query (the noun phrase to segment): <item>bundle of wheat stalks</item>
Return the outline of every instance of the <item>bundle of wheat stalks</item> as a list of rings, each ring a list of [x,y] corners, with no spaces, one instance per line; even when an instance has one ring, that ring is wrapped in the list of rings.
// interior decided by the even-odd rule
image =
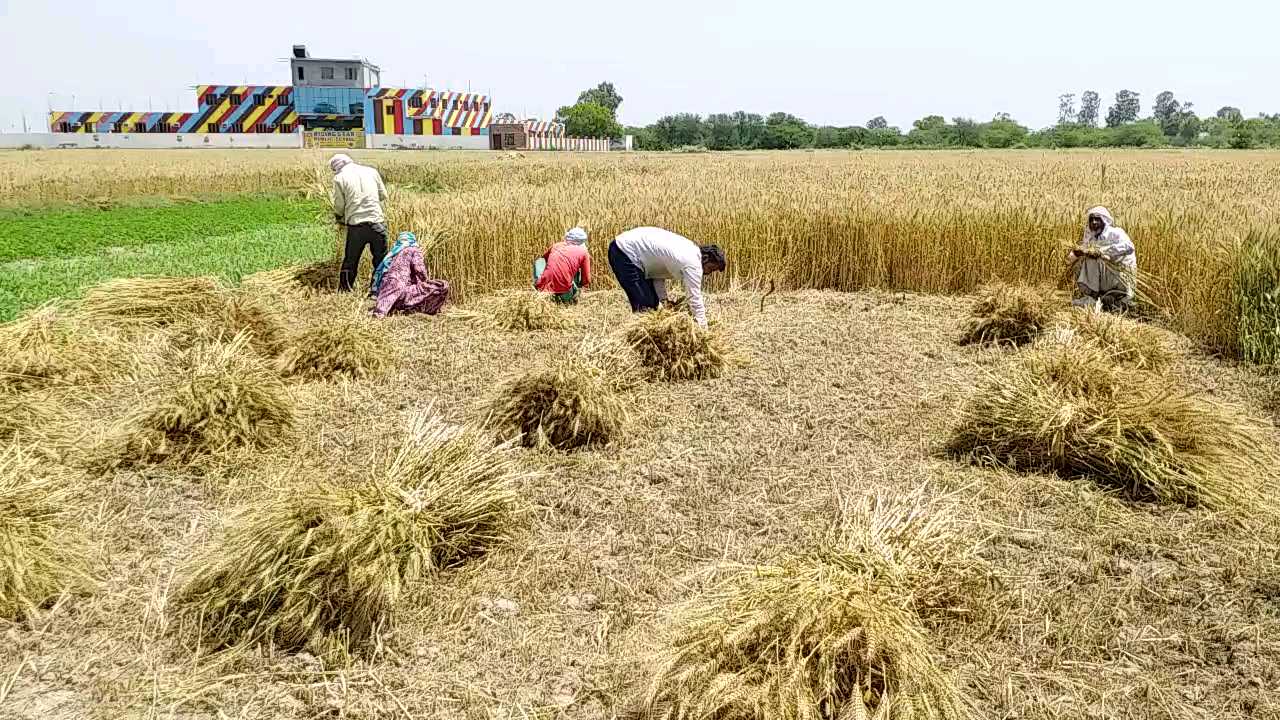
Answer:
[[[982,585],[983,566],[947,517],[926,513],[917,494],[907,498],[869,498],[850,512],[824,548],[762,567],[746,568],[708,593],[674,612],[654,658],[652,679],[639,701],[642,716],[678,720],[715,717],[748,720],[784,720],[806,718],[922,718],[939,720],[977,717],[972,707],[935,660],[926,624],[940,622],[956,603],[973,605],[972,592]]]
[[[687,313],[663,308],[656,311],[639,314],[626,331],[627,341],[639,355],[642,365],[657,379],[674,381],[715,378],[722,374],[728,358],[723,339],[718,331],[701,328]]]
[[[519,331],[532,331],[563,328],[567,321],[560,315],[549,294],[533,291],[524,291],[505,294],[500,300],[494,313],[494,319],[498,326],[506,330]]]
[[[414,417],[407,438],[394,454],[378,462],[368,480],[361,484],[319,483],[302,490],[283,489],[274,500],[257,503],[241,512],[220,540],[192,561],[177,601],[187,629],[216,649],[251,642],[268,642],[285,649],[296,649],[315,641],[338,640],[358,648],[370,642],[391,622],[393,609],[406,588],[507,540],[517,509],[517,484],[523,475],[504,446],[495,446],[477,431],[450,426],[428,413]]]
[[[26,616],[63,592],[79,588],[87,581],[82,545],[79,540],[77,526],[69,511],[70,486],[59,478],[44,475],[39,464],[13,447],[0,451],[0,618],[12,620]]]
[[[116,340],[53,305],[46,305],[28,312],[13,322],[0,326],[0,389],[18,390],[77,385],[93,382],[118,369],[121,363]]]
[[[1274,506],[1274,497],[1267,485],[1278,467],[1267,424],[1251,418],[1235,407],[1196,395],[1165,375],[1138,370],[1121,360],[1134,354],[1116,354],[1090,341],[1036,347],[991,376],[963,409],[948,446],[953,454],[981,459],[988,458],[1017,469],[1058,472],[1088,478],[1139,499],[1204,506],[1212,509],[1256,513]]]
[[[317,314],[289,336],[286,346],[277,357],[276,368],[282,375],[315,380],[328,380],[340,377],[359,379],[375,375],[385,370],[393,360],[393,349],[384,326],[368,317],[359,315],[350,307]]]
[[[183,464],[197,457],[243,447],[263,448],[275,443],[292,424],[295,415],[292,399],[280,376],[248,349],[250,335],[243,331],[227,343],[213,342],[159,357],[170,360],[174,367],[162,369],[135,409],[123,418],[100,449],[94,463],[104,467],[137,466],[172,460]]]
[[[1049,325],[1060,306],[1051,288],[1046,287],[1004,283],[992,283],[979,288],[978,297],[972,309],[972,317],[968,322],[961,338],[961,344],[997,344],[1004,343],[1019,345],[1030,343]]]
[[[567,450],[585,446],[606,444],[619,434],[627,417],[625,406],[616,389],[618,378],[610,377],[609,370],[587,358],[574,355],[510,377],[499,385],[489,407],[491,422],[503,436],[514,439],[526,447],[550,447]]]

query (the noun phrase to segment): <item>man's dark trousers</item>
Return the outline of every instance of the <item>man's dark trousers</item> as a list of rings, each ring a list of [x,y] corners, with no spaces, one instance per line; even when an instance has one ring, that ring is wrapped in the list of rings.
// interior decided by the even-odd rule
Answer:
[[[645,272],[643,268],[635,264],[617,245],[615,240],[609,245],[608,256],[611,269],[619,284],[626,294],[633,312],[640,312],[657,309],[659,302],[652,280],[645,279]]]
[[[374,270],[382,263],[387,251],[387,229],[382,223],[363,223],[347,226],[345,249],[339,279],[339,290],[345,292],[352,291],[360,260],[366,245],[370,250]]]

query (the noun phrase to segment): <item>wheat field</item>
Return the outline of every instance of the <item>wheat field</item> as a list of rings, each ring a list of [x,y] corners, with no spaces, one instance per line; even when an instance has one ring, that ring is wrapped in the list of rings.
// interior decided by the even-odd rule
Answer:
[[[1240,333],[1232,279],[1241,242],[1252,233],[1269,233],[1280,224],[1280,157],[1272,153],[1156,152],[1024,152],[818,152],[714,154],[670,156],[641,154],[356,153],[359,158],[379,168],[390,186],[389,229],[442,237],[431,258],[434,271],[451,282],[457,298],[526,285],[530,261],[573,224],[584,223],[593,233],[592,256],[603,270],[608,239],[626,228],[649,224],[668,227],[701,243],[718,243],[728,252],[729,270],[714,287],[758,287],[774,281],[779,289],[879,289],[962,294],[991,279],[1061,283],[1064,249],[1081,237],[1084,210],[1105,204],[1136,242],[1145,295],[1177,328],[1212,349],[1239,355]],[[9,204],[60,202],[107,204],[129,198],[286,191],[323,199],[330,181],[323,153],[315,151],[85,152],[9,153],[0,164],[0,196]]]

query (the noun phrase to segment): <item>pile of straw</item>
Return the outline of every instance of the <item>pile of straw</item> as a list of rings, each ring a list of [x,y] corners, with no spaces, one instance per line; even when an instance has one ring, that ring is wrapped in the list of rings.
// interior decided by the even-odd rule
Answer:
[[[504,329],[514,331],[531,331],[562,328],[566,323],[548,294],[532,291],[506,294],[502,297],[494,313],[494,319],[498,326]]]
[[[247,334],[250,347],[263,356],[269,358],[278,356],[285,346],[287,331],[279,316],[259,297],[243,289],[227,289],[218,294],[217,301],[204,308],[197,314],[188,315],[176,320],[172,326],[180,346],[192,346],[199,343],[228,342],[241,333]]]
[[[859,508],[860,519],[848,523],[818,552],[787,558],[773,565],[743,569],[710,592],[676,611],[655,655],[656,670],[640,702],[640,715],[657,719],[730,718],[758,720],[787,720],[805,718],[922,718],[942,720],[975,718],[978,714],[933,657],[934,650],[919,610],[941,600],[974,563],[972,550],[961,550],[948,520],[931,518],[918,508],[875,499]]]
[[[0,326],[0,389],[26,390],[44,387],[78,385],[94,382],[121,368],[122,362],[118,349],[108,337],[85,326],[52,305],[46,305],[29,312],[13,322]]]
[[[408,438],[394,455],[379,463],[366,483],[308,485],[306,490],[280,493],[275,500],[256,503],[239,514],[220,541],[194,559],[177,600],[186,626],[213,647],[223,648],[246,643],[267,642],[283,649],[297,649],[315,642],[339,641],[360,647],[376,640],[392,621],[392,612],[407,588],[508,540],[517,504],[516,486],[522,475],[506,447],[496,447],[478,432],[449,426],[429,414],[414,417]]]
[[[384,326],[368,317],[339,309],[335,314],[322,316],[287,338],[276,362],[276,368],[282,375],[315,380],[329,380],[339,377],[361,379],[382,372],[389,364],[394,351]]]
[[[209,277],[140,277],[112,280],[91,288],[80,303],[80,312],[91,320],[123,324],[168,325],[188,317],[200,315],[223,301],[224,288],[216,279]]]
[[[642,364],[656,379],[677,381],[716,378],[722,374],[728,358],[722,337],[717,331],[700,328],[688,314],[664,309],[640,314],[626,330],[626,340],[639,355]]]
[[[338,289],[340,270],[340,261],[336,259],[327,259],[295,267],[290,269],[291,281],[304,289],[320,292],[334,292]]]
[[[962,411],[947,448],[955,455],[990,460],[1015,469],[1058,472],[1087,478],[1126,493],[1130,498],[1255,513],[1271,507],[1274,501],[1264,479],[1275,477],[1276,454],[1268,434],[1268,425],[1248,417],[1234,407],[1197,396],[1165,378],[1125,367],[1106,351],[1092,344],[1077,343],[1037,348],[1010,363],[983,384]]]
[[[68,514],[70,492],[68,484],[39,474],[37,464],[13,447],[0,451],[0,618],[10,620],[21,619],[38,609],[63,592],[80,589],[87,581],[83,551],[77,532],[77,524]]]
[[[294,422],[293,402],[281,378],[248,349],[249,335],[242,332],[229,343],[202,344],[180,353],[171,372],[161,375],[134,411],[126,416],[99,450],[95,465],[106,467],[139,466],[172,460],[182,464],[198,457],[243,447],[260,448],[271,446]]]
[[[514,376],[500,383],[489,405],[491,422],[503,436],[514,439],[526,447],[550,447],[565,450],[591,445],[605,445],[621,432],[627,416],[626,409],[606,371],[592,362],[574,356]]]
[[[1064,314],[1061,326],[1072,340],[1090,343],[1104,351],[1113,361],[1139,370],[1159,372],[1168,368],[1176,358],[1177,354],[1161,330],[1134,320],[1108,313],[1103,313],[1088,309],[1075,308]]]
[[[980,289],[969,320],[960,340],[961,344],[1005,344],[1021,345],[1033,342],[1049,324],[1060,307],[1051,288],[1003,283],[992,283]]]

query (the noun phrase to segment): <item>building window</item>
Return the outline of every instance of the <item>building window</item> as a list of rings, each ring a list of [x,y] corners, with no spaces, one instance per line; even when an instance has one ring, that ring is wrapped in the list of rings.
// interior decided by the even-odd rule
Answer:
[[[219,133],[218,127],[215,123],[209,123],[206,127],[206,133]]]
[[[304,67],[298,65],[297,70],[297,80],[304,80],[305,78]]]
[[[143,133],[147,132],[147,126],[145,122],[140,122],[134,124],[134,133]]]
[[[243,127],[241,123],[233,123],[225,126],[227,132],[232,133],[243,133]]]
[[[238,94],[232,94],[228,97],[232,106],[239,106],[242,101],[242,96]]]
[[[253,96],[253,104],[259,106],[265,104],[266,100],[266,94],[258,93]]]
[[[112,127],[112,132],[119,133],[124,132],[124,123],[120,122],[115,122]]]
[[[278,126],[278,130],[283,133],[289,133],[294,131],[294,126],[288,123],[284,123]]]
[[[437,109],[438,105],[438,98],[433,96],[430,101],[429,108],[433,111]]]
[[[326,80],[330,80],[334,79],[334,67],[321,67],[321,79]]]
[[[411,108],[422,108],[422,100],[420,95],[415,95],[408,100],[408,106]]]
[[[155,128],[155,132],[160,133],[170,133],[174,132],[174,127],[167,123],[157,123]]]
[[[352,67],[348,67],[345,72],[347,80],[352,81],[357,80],[357,72],[356,68]]]
[[[259,133],[270,133],[270,126],[265,123],[257,123],[254,127],[254,132]]]
[[[67,122],[59,122],[57,132],[67,133],[71,131],[71,125]]]
[[[217,100],[216,96],[212,94],[206,94],[203,99],[203,105],[207,106],[211,106],[215,104]]]

